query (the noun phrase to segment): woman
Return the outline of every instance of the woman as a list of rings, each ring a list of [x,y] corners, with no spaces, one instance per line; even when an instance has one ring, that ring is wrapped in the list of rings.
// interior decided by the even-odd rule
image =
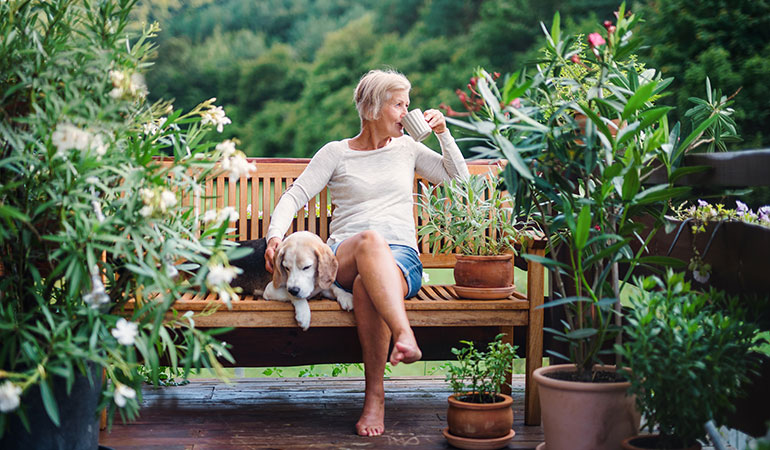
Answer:
[[[444,116],[438,110],[428,110],[423,114],[440,142],[443,156],[404,135],[401,121],[407,112],[411,84],[402,74],[392,71],[372,70],[363,77],[355,90],[354,99],[361,121],[361,131],[356,137],[328,143],[317,152],[301,175],[282,196],[273,213],[267,235],[266,266],[271,273],[275,251],[297,211],[327,185],[335,206],[328,241],[339,261],[336,283],[353,294],[354,310],[365,369],[365,400],[362,414],[356,425],[357,434],[364,436],[377,436],[384,432],[384,372],[391,338],[394,346],[389,358],[392,365],[417,361],[422,355],[406,315],[403,299],[416,295],[422,282],[422,265],[419,261],[413,215],[413,183],[415,172],[432,182],[468,177],[468,169],[460,151],[446,127]]]

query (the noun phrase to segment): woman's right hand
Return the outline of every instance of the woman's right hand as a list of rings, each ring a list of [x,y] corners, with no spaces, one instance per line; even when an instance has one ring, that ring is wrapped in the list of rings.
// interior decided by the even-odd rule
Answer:
[[[273,264],[276,251],[281,241],[281,239],[277,237],[273,237],[268,241],[267,246],[265,252],[265,267],[268,272],[273,273],[274,268]]]

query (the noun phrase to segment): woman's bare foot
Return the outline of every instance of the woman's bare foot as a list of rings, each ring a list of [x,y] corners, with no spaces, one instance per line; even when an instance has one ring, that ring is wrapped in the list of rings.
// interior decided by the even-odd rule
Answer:
[[[383,434],[385,429],[384,424],[384,394],[381,396],[366,395],[362,414],[355,426],[357,434],[361,436],[378,436]]]
[[[405,339],[403,340],[397,340],[390,356],[390,362],[392,366],[396,366],[400,361],[408,364],[420,360],[422,356],[422,354],[413,336],[410,340]]]

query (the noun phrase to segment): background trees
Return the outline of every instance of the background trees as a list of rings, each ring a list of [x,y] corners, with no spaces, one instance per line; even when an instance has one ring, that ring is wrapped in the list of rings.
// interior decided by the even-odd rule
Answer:
[[[413,83],[412,105],[424,109],[446,104],[457,110],[463,109],[454,91],[465,87],[476,66],[503,73],[514,71],[543,55],[540,51],[540,20],[549,23],[555,10],[560,11],[565,32],[591,32],[594,24],[610,18],[619,2],[608,0],[269,0],[187,1],[151,0],[140,3],[140,19],[160,21],[162,30],[156,62],[147,79],[151,99],[174,98],[176,106],[189,109],[202,98],[216,97],[233,121],[225,137],[237,137],[248,155],[309,157],[326,141],[353,136],[358,130],[358,118],[352,103],[352,90],[362,74],[372,68],[392,67],[406,74]],[[723,1],[647,0],[629,6],[646,20],[641,30],[653,44],[639,55],[640,62],[663,69],[664,75],[676,77],[671,96],[660,101],[676,107],[674,118],[692,106],[688,97],[704,95],[706,68],[711,76],[712,86],[728,96],[743,87],[735,98],[736,120],[745,142],[731,144],[733,148],[754,148],[770,145],[770,134],[762,129],[770,111],[762,82],[770,75],[770,3],[766,1],[736,0],[726,6]]]

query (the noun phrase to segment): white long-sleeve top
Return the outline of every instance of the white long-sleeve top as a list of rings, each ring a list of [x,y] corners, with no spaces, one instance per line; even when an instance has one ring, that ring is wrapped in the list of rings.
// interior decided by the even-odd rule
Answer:
[[[331,142],[323,146],[314,156],[304,171],[284,193],[272,214],[266,238],[284,237],[296,212],[327,185],[335,208],[330,226],[330,234],[327,244],[334,244],[365,230],[378,231],[388,243],[405,245],[418,249],[413,214],[413,183],[415,172],[434,184],[452,178],[468,178],[469,172],[465,161],[449,130],[437,135],[442,151],[441,155],[406,135],[392,139],[385,147],[372,150],[354,150],[349,147],[349,139]]]

